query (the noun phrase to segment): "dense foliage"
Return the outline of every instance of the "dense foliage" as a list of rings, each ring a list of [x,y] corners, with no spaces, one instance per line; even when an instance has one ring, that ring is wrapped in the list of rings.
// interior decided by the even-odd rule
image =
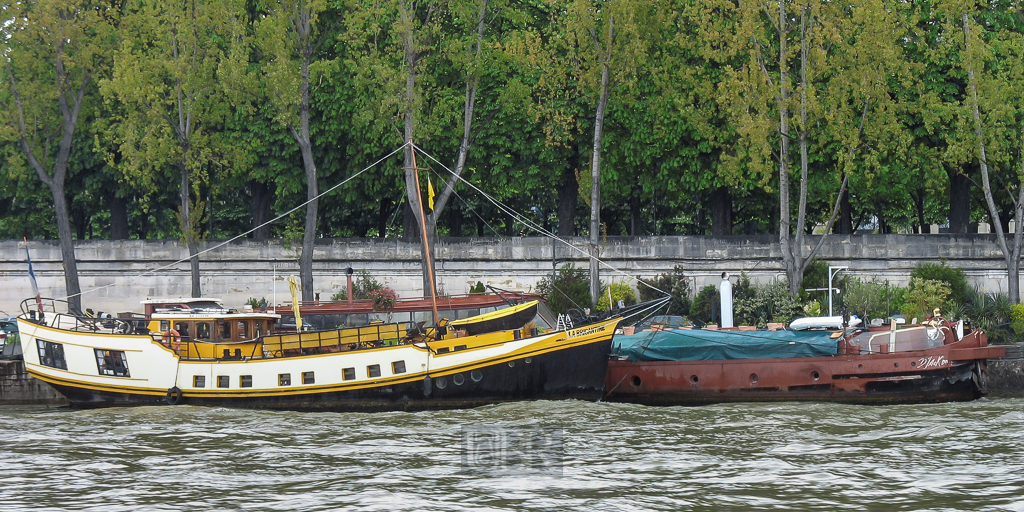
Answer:
[[[691,307],[690,279],[684,275],[684,267],[676,265],[671,273],[663,274],[649,280],[640,279],[637,285],[640,301],[645,302],[660,298],[667,294],[672,296],[664,314],[684,316],[689,315]]]
[[[414,114],[416,143],[453,168],[469,120],[464,177],[521,212],[536,207],[541,223],[565,234],[587,234],[595,121],[602,69],[610,73],[601,149],[601,231],[606,235],[778,233],[778,113],[790,114],[792,189],[807,186],[807,226],[827,220],[844,174],[851,180],[835,229],[887,231],[947,223],[955,232],[989,216],[971,180],[976,168],[966,107],[965,68],[977,69],[983,116],[993,125],[988,160],[996,179],[1013,182],[1020,165],[1022,94],[1008,94],[1024,75],[1018,63],[1024,21],[1013,3],[965,4],[985,46],[964,48],[960,12],[939,1],[788,4],[784,38],[778,34],[779,5],[683,0],[605,1],[557,0],[534,2],[467,0],[362,3],[339,0],[312,2],[308,156],[301,153],[299,94],[291,35],[265,14],[290,2],[196,2],[184,11],[165,0],[111,3],[82,29],[97,35],[82,52],[91,65],[68,164],[66,194],[74,238],[222,238],[245,231],[306,199],[306,160],[315,161],[321,190],[357,172],[405,141],[397,127]],[[13,85],[41,99],[56,97],[40,88],[54,82],[45,47],[23,40],[20,23],[4,23],[2,45],[12,67],[0,77],[5,146],[2,174],[9,186],[0,188],[0,239],[56,237],[50,191],[35,175],[19,145]],[[405,185],[400,154],[338,191],[318,208],[318,236],[404,236]],[[517,235],[527,228],[460,185],[449,207],[436,221],[441,235]],[[24,10],[27,26],[50,24],[56,4],[73,11],[95,8],[93,3],[66,0],[7,2]],[[294,215],[250,236],[300,236],[303,220]],[[415,42],[415,91],[407,109],[405,35]],[[32,147],[44,168],[57,156],[55,144]],[[420,162],[439,185],[451,177],[438,162]],[[199,29],[174,40],[162,36],[184,23]],[[781,72],[786,71],[788,105],[777,102]],[[1010,212],[1011,196],[996,189],[996,206]],[[808,152],[806,181],[800,175],[800,139]],[[472,86],[475,111],[467,117],[467,84]],[[778,44],[789,39],[785,61],[780,62]],[[187,170],[188,201],[178,196]],[[191,213],[183,236],[180,216]],[[59,126],[38,112],[33,119]],[[614,31],[603,14],[615,15]]]
[[[569,263],[559,268],[557,274],[553,280],[551,276],[545,276],[538,284],[537,291],[545,296],[547,304],[553,312],[560,314],[565,313],[572,309],[582,312],[586,309],[592,307],[591,299],[589,291],[589,281],[587,271],[581,268],[577,268],[573,263]]]

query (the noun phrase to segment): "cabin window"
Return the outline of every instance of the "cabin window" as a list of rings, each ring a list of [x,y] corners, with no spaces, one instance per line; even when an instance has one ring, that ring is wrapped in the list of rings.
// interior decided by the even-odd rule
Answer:
[[[193,387],[198,388],[205,388],[205,376],[201,375],[195,375],[193,381]]]
[[[258,321],[254,323],[254,337],[259,337],[262,335],[263,329],[263,323],[262,321]]]
[[[67,370],[67,366],[64,353],[63,345],[61,344],[37,339],[37,344],[39,355],[40,363],[45,366]]]
[[[467,349],[467,345],[458,345],[454,347],[454,350],[457,351],[465,350]]]
[[[436,352],[438,355],[448,353],[450,350],[450,348],[448,347],[439,347]]]
[[[291,382],[290,373],[286,373],[282,374],[279,374],[279,386],[290,386]]]
[[[246,322],[241,322],[240,320],[237,324],[238,339],[243,340],[248,339],[247,330],[247,326]]]
[[[207,340],[211,338],[211,330],[209,322],[200,322],[196,324],[196,337],[200,339],[207,339]]]
[[[252,386],[252,376],[250,375],[244,375],[240,376],[240,387],[245,388],[251,388]]]
[[[229,388],[230,384],[230,377],[228,376],[218,376],[218,388]]]
[[[343,368],[343,380],[347,381],[349,380],[353,380],[356,378],[355,369],[354,367],[350,368]]]
[[[303,384],[313,384],[315,383],[314,372],[310,371],[311,372],[303,372],[302,374],[302,378]]]
[[[393,374],[406,373],[406,366],[404,360],[402,361],[397,361],[392,363]]]
[[[381,375],[380,370],[380,366],[381,365],[377,364],[367,366],[367,373],[368,377],[378,377]]]
[[[123,351],[95,349],[95,354],[97,361],[99,375],[104,376],[130,377],[125,353]]]
[[[169,330],[170,322],[167,320],[161,320],[159,324],[159,329],[161,332],[165,332]]]
[[[190,330],[188,323],[177,323],[175,329],[181,337],[188,337]]]
[[[232,340],[231,323],[226,321],[219,321],[218,325],[220,333],[220,340]]]

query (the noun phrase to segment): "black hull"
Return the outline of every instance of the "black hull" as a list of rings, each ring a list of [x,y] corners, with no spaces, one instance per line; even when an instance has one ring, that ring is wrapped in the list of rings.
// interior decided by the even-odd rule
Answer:
[[[465,371],[436,373],[415,381],[353,390],[271,396],[221,397],[186,393],[180,397],[85,389],[61,384],[50,384],[69,399],[71,407],[78,408],[177,404],[275,410],[355,412],[408,411],[467,408],[512,401],[545,399],[550,400],[574,399],[596,401],[603,395],[610,344],[609,340],[564,349],[528,358],[522,358]]]

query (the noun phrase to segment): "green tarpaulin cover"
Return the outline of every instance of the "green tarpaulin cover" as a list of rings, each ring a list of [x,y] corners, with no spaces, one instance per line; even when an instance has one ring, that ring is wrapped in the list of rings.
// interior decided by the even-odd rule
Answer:
[[[616,335],[613,340],[613,352],[628,356],[631,361],[659,361],[782,358],[831,356],[837,354],[837,340],[829,338],[832,333],[828,331],[721,331],[675,329],[657,332],[646,331],[632,335]]]

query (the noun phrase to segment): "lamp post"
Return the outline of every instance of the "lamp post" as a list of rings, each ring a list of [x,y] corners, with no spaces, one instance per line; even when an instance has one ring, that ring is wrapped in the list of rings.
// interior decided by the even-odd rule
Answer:
[[[828,282],[829,306],[829,316],[833,316],[833,290],[838,291],[833,286],[833,279],[836,274],[841,271],[849,269],[849,266],[828,266],[829,274]]]

